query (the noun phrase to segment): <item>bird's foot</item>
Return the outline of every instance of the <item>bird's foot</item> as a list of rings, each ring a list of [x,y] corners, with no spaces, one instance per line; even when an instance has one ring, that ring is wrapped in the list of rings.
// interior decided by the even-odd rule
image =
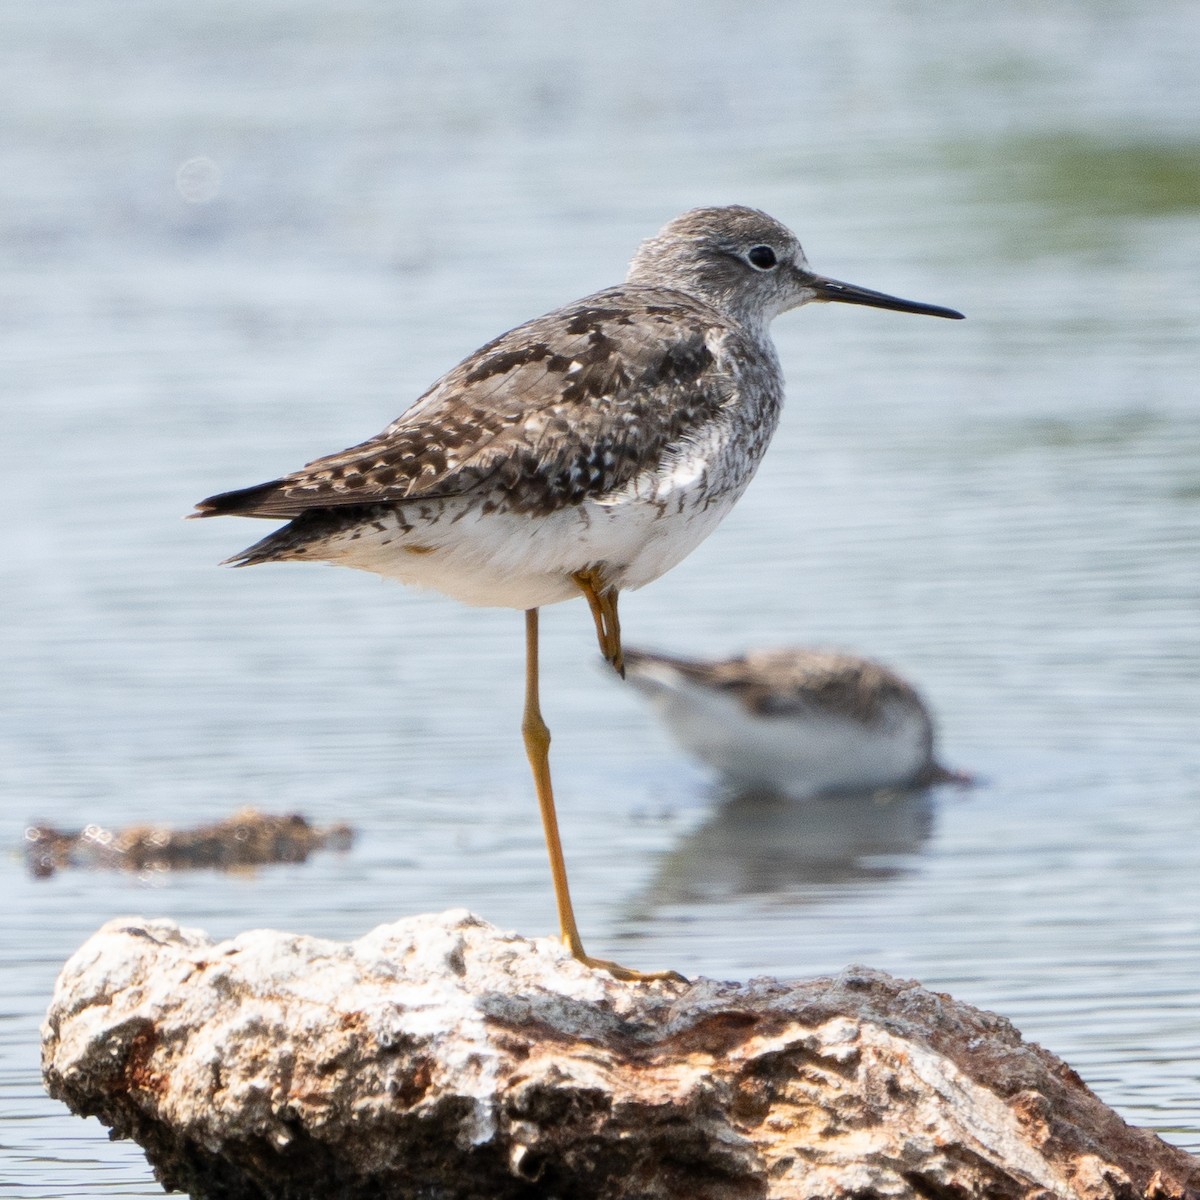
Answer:
[[[685,983],[689,982],[686,977],[673,970],[664,970],[647,972],[625,967],[611,961],[593,957],[583,952],[582,947],[570,946],[573,958],[592,970],[603,970],[622,982],[640,982],[665,981]]]
[[[600,649],[605,660],[625,679],[625,668],[618,611],[618,591],[607,584],[602,573],[597,569],[588,569],[575,574],[573,578],[587,600],[594,619]]]

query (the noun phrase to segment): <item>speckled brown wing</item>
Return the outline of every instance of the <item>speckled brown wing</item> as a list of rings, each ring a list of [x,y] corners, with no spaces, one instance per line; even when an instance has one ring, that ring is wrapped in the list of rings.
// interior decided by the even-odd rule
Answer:
[[[737,384],[710,347],[741,336],[713,309],[679,293],[660,289],[620,287],[599,293],[505,333],[458,365],[380,435],[272,482],[211,497],[197,505],[199,516],[228,514],[281,519],[319,510],[458,496],[486,488],[482,508],[541,513],[619,489],[733,401]]]
[[[743,656],[717,661],[698,661],[651,654],[630,649],[626,651],[627,660],[636,667],[639,660],[662,661],[681,674],[705,686],[737,697],[748,710],[763,717],[806,716],[818,710],[866,721],[877,719],[889,701],[897,700],[920,708],[921,702],[917,693],[904,679],[876,662],[834,650],[807,649],[755,650]]]
[[[907,682],[878,663],[833,651],[811,651],[806,654],[787,655],[784,651],[751,653],[745,657],[740,689],[747,707],[763,716],[801,715],[815,709],[864,721],[878,720],[888,702],[899,701],[919,707],[919,697]]]

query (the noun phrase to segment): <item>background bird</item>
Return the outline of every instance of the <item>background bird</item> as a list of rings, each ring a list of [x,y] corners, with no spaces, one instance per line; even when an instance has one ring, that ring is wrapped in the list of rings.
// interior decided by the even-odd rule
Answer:
[[[678,744],[740,789],[776,792],[801,797],[919,787],[938,782],[966,782],[968,777],[940,766],[935,756],[935,727],[928,707],[912,685],[882,664],[852,654],[819,649],[758,650],[723,660],[695,660],[627,648],[625,656],[629,680],[648,701]]]

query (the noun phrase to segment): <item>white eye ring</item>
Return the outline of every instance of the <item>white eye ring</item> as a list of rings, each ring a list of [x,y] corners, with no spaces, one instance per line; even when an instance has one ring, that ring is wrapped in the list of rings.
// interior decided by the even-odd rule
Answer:
[[[768,245],[759,245],[750,249],[746,255],[746,260],[755,270],[766,271],[773,269],[778,263],[778,258],[775,251]]]

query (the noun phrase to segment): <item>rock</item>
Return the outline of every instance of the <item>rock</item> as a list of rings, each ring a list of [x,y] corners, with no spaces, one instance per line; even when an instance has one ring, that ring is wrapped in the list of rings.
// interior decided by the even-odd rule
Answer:
[[[25,832],[25,858],[31,874],[44,877],[66,867],[85,867],[146,871],[207,868],[228,870],[280,862],[303,863],[313,851],[326,847],[346,850],[353,840],[353,832],[348,825],[335,824],[327,828],[316,827],[300,814],[276,816],[244,808],[227,819],[192,829],[179,829],[141,824],[113,832],[93,824],[80,831],[62,831],[48,825],[32,825]]]
[[[51,1095],[140,1143],[164,1186],[204,1197],[302,1200],[308,1197],[470,1198],[569,1197],[710,1200],[870,1197],[1173,1200],[1200,1195],[1200,1161],[1125,1123],[1090,1092],[1066,1064],[1022,1038],[1007,1020],[865,967],[806,982],[625,984],[580,966],[555,941],[504,934],[462,910],[383,925],[351,944],[258,930],[221,943],[165,920],[115,920],[102,927],[65,965],[43,1031],[43,1073]]]

